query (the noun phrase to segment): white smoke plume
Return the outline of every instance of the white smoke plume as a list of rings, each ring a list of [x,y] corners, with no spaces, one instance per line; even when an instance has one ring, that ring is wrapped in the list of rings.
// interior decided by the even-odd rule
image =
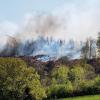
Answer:
[[[28,39],[32,38],[35,39],[41,36],[44,37],[55,37],[55,38],[59,36],[58,34],[60,34],[64,33],[64,24],[63,19],[60,18],[60,17],[52,15],[53,14],[39,14],[35,15],[32,15],[28,16],[25,18],[26,20],[20,29],[19,34],[16,34],[19,36],[15,36],[21,39]]]
[[[66,21],[65,20],[66,26],[65,24],[66,29],[65,27],[66,35],[67,39],[71,38],[75,40],[84,40],[88,37],[91,37],[96,38],[97,34],[100,30],[100,10],[99,12],[100,8],[100,0],[70,0],[70,1],[68,4],[66,0],[66,4],[63,5],[57,9],[53,12],[54,15],[58,15],[58,16],[60,15],[61,17],[65,17]]]
[[[33,38],[37,38],[39,36],[44,36],[42,37],[51,36],[54,38],[61,38],[66,40],[73,39],[79,41],[84,41],[86,38],[91,37],[96,38],[97,34],[100,30],[100,0],[70,0],[70,2],[66,1],[66,3],[65,4],[61,6],[56,8],[51,14],[43,14],[45,13],[39,14],[30,14],[25,18],[24,22],[19,31],[18,37],[23,38],[23,39],[33,37]]]
[[[5,44],[5,49],[3,51],[4,55],[6,50],[7,55],[36,55],[45,53],[50,56],[59,57],[66,55],[72,54],[76,56],[76,55],[80,56],[80,49],[82,45],[77,45],[75,44],[76,47],[72,46],[75,43],[68,43],[60,41],[60,42],[57,40],[57,41],[54,39],[60,39],[67,41],[68,41],[71,39],[73,39],[75,41],[83,41],[87,39],[85,38],[91,37],[96,38],[97,34],[100,30],[100,0],[76,0],[70,0],[70,2],[65,1],[67,2],[66,3],[60,7],[57,8],[49,14],[43,13],[39,14],[39,13],[28,14],[24,19],[21,25],[19,25],[19,29],[17,32],[17,34],[14,34],[14,37],[10,37],[10,39],[8,35],[8,44]],[[53,40],[52,38],[49,44],[48,39],[47,37],[51,38],[52,36]],[[32,43],[31,43],[31,39],[33,39]],[[29,39],[30,41],[29,41],[24,41]]]

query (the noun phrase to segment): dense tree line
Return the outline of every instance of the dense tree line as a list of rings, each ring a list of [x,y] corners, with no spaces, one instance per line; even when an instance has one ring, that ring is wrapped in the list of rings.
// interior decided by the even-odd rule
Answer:
[[[98,35],[97,41],[96,41],[92,39],[88,39],[85,43],[85,44],[82,48],[82,57],[81,62],[78,62],[78,63],[71,66],[66,65],[68,59],[62,59],[63,64],[56,65],[52,64],[54,65],[49,64],[50,70],[48,71],[47,69],[47,73],[49,73],[50,74],[41,75],[46,72],[43,72],[41,74],[36,70],[34,66],[34,64],[31,66],[30,66],[23,60],[19,58],[7,57],[6,58],[2,57],[0,59],[0,100],[35,100],[54,99],[63,98],[73,96],[77,96],[77,95],[81,96],[81,95],[100,94],[100,73],[97,74],[93,66],[92,66],[87,63],[87,59],[91,59],[94,58],[98,60],[97,66],[100,68],[100,33]],[[95,51],[95,47],[93,46],[96,46],[97,50],[97,52]],[[46,69],[45,65],[44,68],[45,69]]]
[[[100,76],[96,74],[94,68],[86,63],[82,64],[82,63],[77,64],[70,67],[62,64],[58,66],[56,66],[52,68],[50,73],[49,76],[40,77],[42,76],[38,74],[38,72],[34,69],[34,65],[30,67],[31,66],[27,66],[27,65],[24,61],[19,58],[13,58],[10,57],[6,58],[0,58],[0,100],[32,100],[53,99],[62,98],[71,96],[84,95],[91,94],[95,94],[100,93]]]
[[[29,96],[29,97],[27,100],[30,100],[32,99],[28,99],[31,98],[35,98],[33,99],[32,100],[40,100],[42,100],[40,99],[46,96],[45,91],[42,86],[40,82],[40,78],[39,76],[33,67],[28,67],[24,61],[20,59],[12,58],[0,58],[0,98],[1,98],[0,100],[26,100],[26,98]]]

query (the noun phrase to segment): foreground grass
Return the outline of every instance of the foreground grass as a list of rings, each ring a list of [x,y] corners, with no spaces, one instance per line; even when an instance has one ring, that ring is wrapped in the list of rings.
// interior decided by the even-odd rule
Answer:
[[[91,95],[93,96],[87,96],[75,97],[71,98],[61,99],[59,100],[100,100],[100,95],[93,95],[95,96]]]

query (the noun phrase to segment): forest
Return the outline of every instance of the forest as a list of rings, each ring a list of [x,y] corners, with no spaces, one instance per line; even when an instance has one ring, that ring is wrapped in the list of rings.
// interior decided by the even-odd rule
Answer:
[[[93,47],[94,40],[90,39],[87,39],[84,45],[81,49],[81,58],[77,59],[72,59],[70,60],[67,56],[63,56],[55,60],[46,61],[44,62],[40,60],[37,60],[37,57],[31,56],[1,56],[0,59],[0,100],[56,100],[62,98],[72,97],[89,95],[93,95],[100,94],[100,34],[99,32],[97,39],[96,41],[95,39],[96,47],[95,51],[92,50],[94,50]],[[95,56],[94,53],[94,51],[95,52]]]

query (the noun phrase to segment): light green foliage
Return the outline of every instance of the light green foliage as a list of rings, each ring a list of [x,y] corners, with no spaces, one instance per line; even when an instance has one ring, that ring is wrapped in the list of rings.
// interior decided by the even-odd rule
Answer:
[[[85,75],[85,79],[89,80],[95,78],[96,74],[95,75],[95,70],[92,66],[88,64],[84,64],[83,69],[84,67]]]
[[[26,96],[25,95],[26,91],[25,93],[26,88],[29,88],[30,92],[29,90],[30,97],[31,96],[37,100],[41,100],[46,97],[46,95],[47,93],[47,99],[49,99],[51,100],[55,98],[63,98],[78,94],[78,95],[87,94],[94,94],[98,93],[99,90],[100,92],[100,76],[96,77],[95,71],[93,67],[87,64],[88,63],[80,64],[80,63],[71,67],[69,67],[62,65],[58,66],[54,68],[53,69],[50,74],[52,75],[48,76],[45,76],[41,82],[43,83],[43,82],[45,83],[41,85],[40,80],[40,76],[37,74],[36,70],[32,67],[27,66],[25,62],[22,60],[18,58],[12,58],[8,57],[10,58],[0,58],[0,100],[1,100],[5,100],[4,98],[2,99],[1,98],[1,96],[5,97],[7,99],[6,100],[20,100],[21,97],[21,99]],[[45,86],[45,91],[44,89],[42,86],[42,85]],[[46,90],[46,93],[45,92]]]
[[[77,97],[72,98],[60,99],[58,100],[100,100],[100,95],[93,95],[89,96],[85,96]]]
[[[79,84],[80,91],[79,89],[80,92],[88,94],[88,93],[91,94],[95,94],[96,90],[94,83],[95,83],[94,80],[90,80],[82,82]]]
[[[94,67],[93,69],[90,65],[86,64],[85,65],[85,66],[80,67],[82,66],[78,65],[72,66],[74,67],[70,70],[69,74],[69,78],[73,84],[74,85],[74,89],[75,91],[79,91],[80,95],[81,93],[86,94],[96,94],[99,89],[100,91],[100,78],[99,77],[95,78]]]
[[[68,74],[69,70],[68,67],[67,67],[63,65],[61,66],[58,67],[60,68],[54,68],[52,71],[52,76],[51,74],[52,78],[52,79],[54,83],[63,84],[67,82],[68,80]]]
[[[79,65],[75,65],[77,66],[73,66],[73,67],[70,71],[69,76],[72,82],[73,81],[77,81],[75,82],[82,81],[85,77],[85,72],[84,68],[83,68]]]
[[[95,81],[95,87],[97,87],[100,91],[100,76],[97,76],[94,81]]]
[[[73,86],[71,82],[72,81],[68,81],[66,85],[66,89],[68,93],[72,93],[74,89],[73,90]]]
[[[70,82],[68,77],[69,69],[67,66],[61,65],[63,66],[58,66],[58,67],[53,69],[51,74],[52,78],[52,82],[51,86],[48,87],[47,92],[47,96],[49,99],[52,98],[58,98],[65,97],[73,92],[73,86],[71,82]]]
[[[69,74],[69,78],[74,85],[76,89],[79,88],[79,84],[83,81],[85,80],[85,72],[84,68],[80,67],[82,66],[77,65],[76,66],[72,66],[74,67],[70,70]]]
[[[31,67],[27,67],[27,66],[24,62],[24,61],[19,59],[13,58],[0,58],[0,88],[2,91],[4,96],[7,97],[8,100],[18,100],[19,97],[22,97],[24,92],[27,87],[30,89],[30,92],[33,97],[37,99],[35,100],[41,100],[44,96],[45,98],[45,92],[41,85],[39,80],[39,76],[36,72],[35,69],[34,69]],[[16,93],[14,97],[13,94],[15,93]],[[12,94],[8,95],[10,94],[8,93],[14,93]],[[17,98],[16,96],[17,94]]]
[[[47,90],[47,95],[49,99],[52,98],[60,98],[65,97],[69,95],[73,92],[73,87],[70,81],[68,81],[67,84],[61,84],[51,85]]]

